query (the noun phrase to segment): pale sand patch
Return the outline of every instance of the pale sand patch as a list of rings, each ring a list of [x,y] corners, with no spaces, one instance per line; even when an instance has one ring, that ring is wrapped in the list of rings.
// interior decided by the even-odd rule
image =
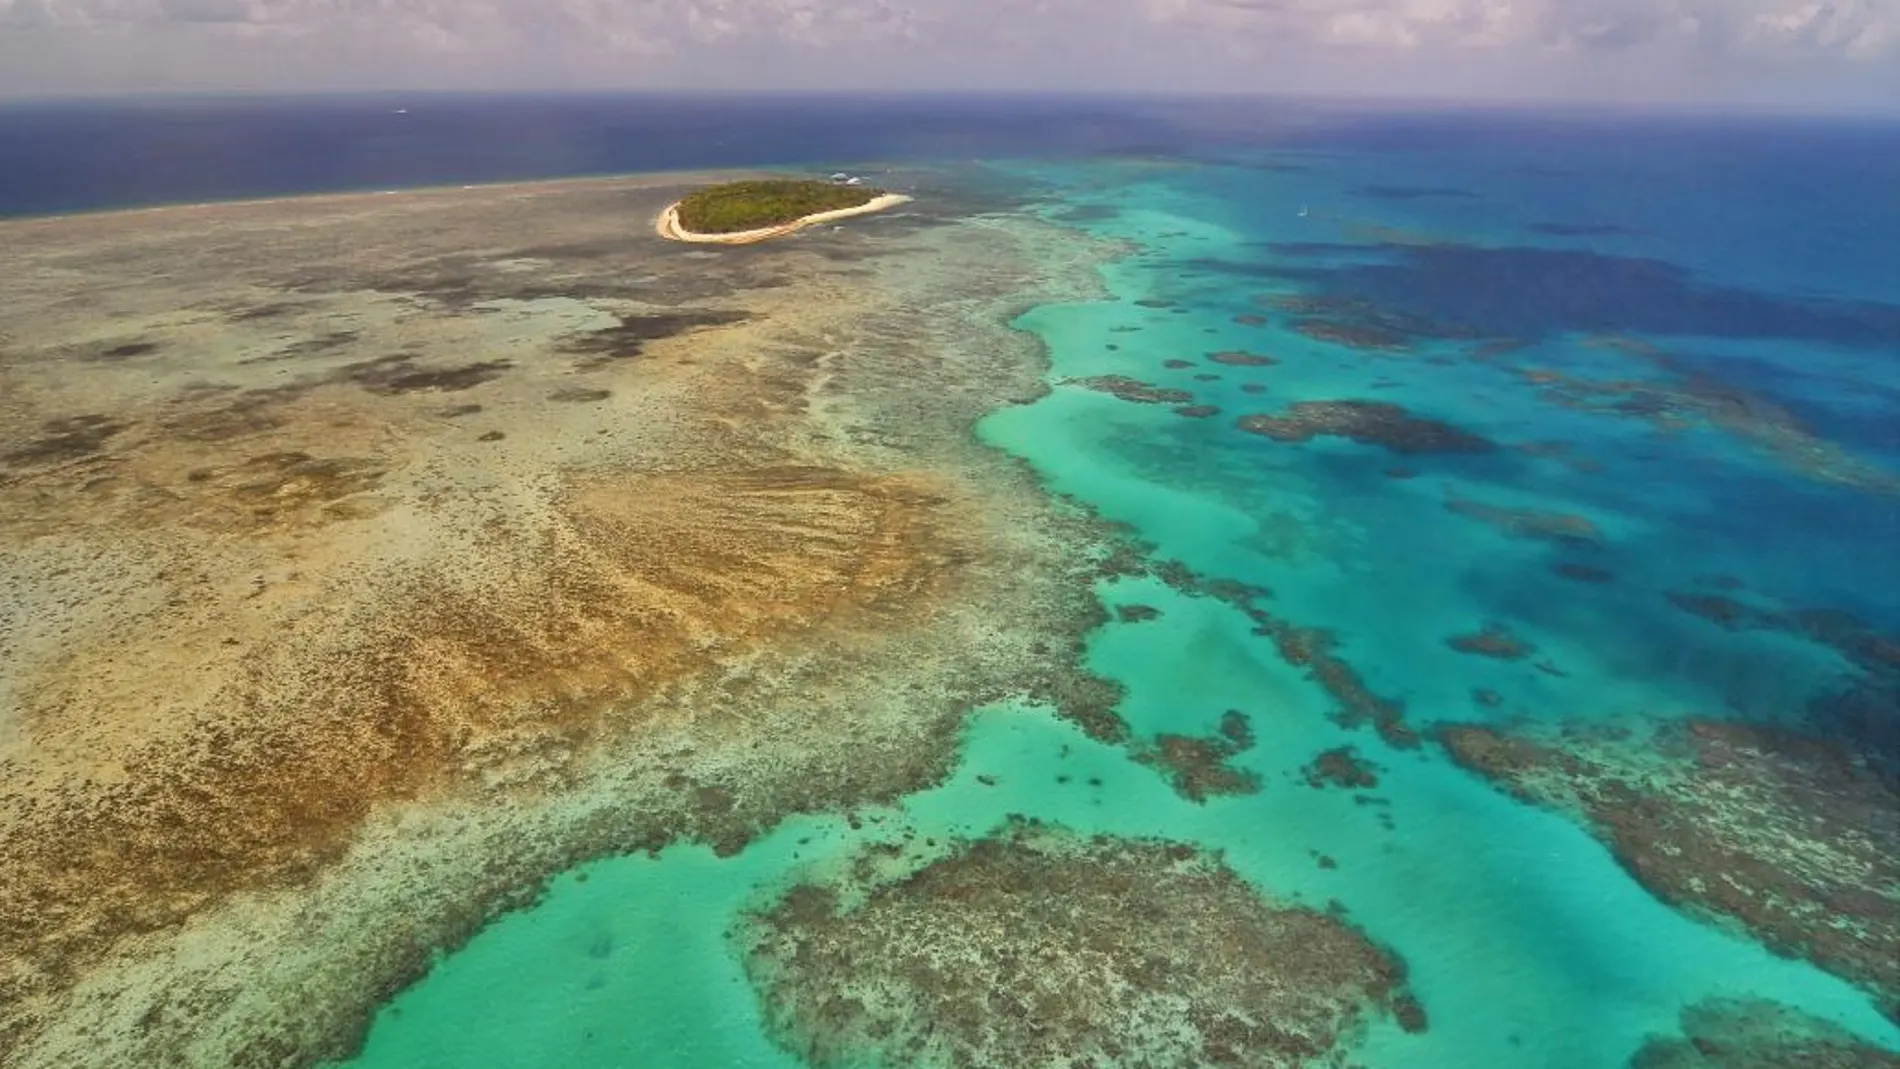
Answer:
[[[656,231],[661,237],[680,242],[706,244],[750,244],[788,235],[806,227],[845,218],[883,211],[910,202],[913,198],[905,195],[886,193],[858,206],[807,215],[791,222],[775,226],[728,233],[702,234],[686,230],[678,220],[678,202],[667,207],[656,220]]]

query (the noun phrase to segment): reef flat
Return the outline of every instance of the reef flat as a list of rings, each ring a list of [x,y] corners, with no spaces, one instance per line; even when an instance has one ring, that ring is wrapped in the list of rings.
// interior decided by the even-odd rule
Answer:
[[[352,1051],[374,1006],[499,911],[531,901],[549,875],[583,858],[695,839],[729,853],[789,813],[892,799],[945,773],[965,709],[1011,695],[1045,702],[1083,720],[1115,693],[1078,667],[1081,636],[1104,612],[1088,591],[1106,536],[1101,525],[1044,494],[1021,465],[975,443],[970,427],[986,411],[1039,396],[1043,366],[1032,341],[1001,326],[1023,303],[1089,296],[1102,243],[1031,221],[916,216],[905,227],[821,235],[770,247],[694,250],[661,241],[649,222],[683,187],[672,178],[600,180],[196,207],[6,223],[0,236],[0,607],[0,1044],[11,1065],[304,1065]]]

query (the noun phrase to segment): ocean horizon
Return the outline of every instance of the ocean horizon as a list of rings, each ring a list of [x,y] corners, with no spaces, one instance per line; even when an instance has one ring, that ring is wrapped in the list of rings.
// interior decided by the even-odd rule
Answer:
[[[1444,123],[1491,122],[1521,135],[1551,126],[1586,131],[1608,126],[1667,136],[1681,130],[1762,136],[1823,132],[1881,138],[1900,130],[1900,114],[1805,112],[1756,108],[1477,102],[1213,95],[737,93],[407,93],[382,91],[297,95],[187,93],[0,100],[0,218],[299,195],[718,169],[822,168],[870,163],[1244,150],[1264,137],[1297,142],[1303,131],[1382,121],[1396,137],[1428,135]]]

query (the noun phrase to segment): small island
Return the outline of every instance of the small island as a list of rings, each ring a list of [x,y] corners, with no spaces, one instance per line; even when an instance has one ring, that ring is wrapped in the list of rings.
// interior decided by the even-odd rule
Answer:
[[[746,244],[786,235],[809,225],[882,210],[909,201],[908,197],[861,185],[798,179],[766,179],[730,182],[698,190],[669,206],[657,220],[656,229],[663,238],[694,243]]]

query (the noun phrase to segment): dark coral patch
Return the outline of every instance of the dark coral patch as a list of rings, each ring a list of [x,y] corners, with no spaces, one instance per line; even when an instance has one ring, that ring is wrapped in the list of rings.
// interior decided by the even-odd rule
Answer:
[[[581,367],[588,368],[643,355],[647,343],[709,327],[724,326],[744,321],[748,316],[742,313],[722,311],[695,311],[619,316],[616,325],[571,336],[562,345],[565,352],[589,355],[593,359],[582,361]]]
[[[607,400],[611,395],[611,390],[590,388],[572,387],[562,389],[548,395],[548,400],[563,403],[593,403]]]
[[[1243,430],[1282,442],[1302,443],[1321,436],[1341,437],[1402,454],[1479,454],[1495,451],[1495,443],[1439,420],[1416,416],[1397,404],[1357,400],[1299,401],[1278,415],[1250,415],[1241,418],[1238,425]]]
[[[1209,405],[1191,405],[1173,409],[1174,414],[1187,418],[1198,419],[1210,418],[1219,415],[1221,411],[1218,407]]]
[[[1376,324],[1305,318],[1292,322],[1292,329],[1315,340],[1355,349],[1378,352],[1402,352],[1411,348],[1412,342],[1408,335],[1398,330]]]
[[[1239,752],[1251,748],[1256,742],[1249,715],[1239,710],[1229,710],[1222,714],[1218,730],[1221,736]]]
[[[876,865],[861,865],[852,884],[799,886],[743,927],[749,974],[760,991],[768,1028],[777,1041],[818,1069],[867,1064],[987,1066],[1136,1065],[1268,1069],[1337,1062],[1370,1016],[1391,1017],[1410,1030],[1424,1028],[1424,1013],[1405,986],[1406,965],[1335,915],[1268,901],[1216,858],[1181,843],[1084,837],[1018,820],[996,838],[976,842],[912,871],[879,877]]]
[[[1162,614],[1160,610],[1150,606],[1139,604],[1127,604],[1116,607],[1116,612],[1120,621],[1126,623],[1145,622],[1160,618]]]
[[[1122,400],[1136,403],[1182,405],[1191,403],[1194,399],[1189,391],[1158,386],[1125,376],[1111,375],[1066,380],[1066,383],[1114,396]]]
[[[1491,622],[1478,632],[1454,636],[1446,639],[1447,645],[1460,653],[1504,660],[1521,660],[1534,652],[1535,647],[1518,637],[1505,625]]]
[[[1526,508],[1513,508],[1494,505],[1469,499],[1453,497],[1447,500],[1445,507],[1449,511],[1487,524],[1511,537],[1550,540],[1563,544],[1596,545],[1605,540],[1602,531],[1593,521],[1581,515]]]
[[[0,454],[0,463],[20,467],[59,463],[82,459],[100,452],[110,439],[127,429],[127,424],[103,415],[89,414],[46,421],[40,428],[38,435]]]
[[[1248,770],[1234,768],[1227,763],[1229,759],[1251,748],[1256,743],[1249,718],[1240,710],[1230,710],[1223,714],[1217,734],[1211,739],[1170,733],[1157,736],[1152,746],[1139,748],[1134,756],[1136,760],[1162,771],[1176,791],[1189,800],[1200,804],[1215,795],[1257,794],[1261,785],[1258,775]]]
[[[1371,305],[1393,314],[1428,318],[1481,336],[1532,339],[1579,333],[1794,339],[1873,348],[1891,347],[1900,340],[1900,304],[1788,296],[1705,283],[1682,266],[1660,260],[1599,254],[1586,250],[1435,243],[1394,243],[1378,246],[1345,246],[1358,256],[1352,264],[1302,266],[1239,263],[1206,265],[1311,288],[1318,299]]]
[[[1256,367],[1276,365],[1278,361],[1270,356],[1238,350],[1227,350],[1208,354],[1208,358],[1215,363],[1232,366]]]
[[[1202,804],[1211,796],[1256,794],[1261,788],[1260,776],[1250,770],[1234,768],[1226,762],[1241,749],[1225,738],[1205,738],[1165,733],[1155,737],[1153,746],[1140,749],[1135,756],[1138,761],[1164,773],[1174,790],[1189,801]]]
[[[240,365],[268,364],[323,356],[355,344],[359,337],[359,332],[345,329],[330,331],[300,339],[283,345],[262,355],[252,356],[239,361]]]
[[[1630,1058],[1629,1069],[1900,1069],[1900,1055],[1873,1046],[1833,1024],[1766,1000],[1712,999],[1687,1008],[1681,1016],[1682,1036],[1653,1037]]]
[[[1265,317],[1255,313],[1243,313],[1233,317],[1233,322],[1240,325],[1254,327],[1266,326],[1268,321]]]
[[[1877,680],[1884,680],[1890,685],[1900,685],[1900,638],[1881,632],[1853,614],[1833,609],[1771,610],[1750,605],[1726,594],[1709,594],[1690,591],[1665,592],[1669,601],[1681,610],[1731,630],[1770,630],[1798,636],[1832,649]]]
[[[1195,366],[1192,361],[1176,358],[1165,360],[1163,366],[1169,369],[1185,369]]]
[[[1780,954],[1801,957],[1864,986],[1892,1009],[1900,1009],[1900,820],[1900,785],[1834,742],[1759,725],[1700,719],[1617,726],[1589,723],[1504,729],[1474,726],[1448,727],[1440,736],[1455,760],[1521,798],[1570,813],[1610,846],[1621,865],[1663,900],[1699,914],[1732,918]]]
[[[1551,564],[1550,569],[1555,575],[1573,581],[1594,584],[1605,584],[1615,581],[1615,573],[1600,567],[1568,561],[1559,561]]]
[[[91,358],[96,360],[109,362],[130,359],[155,353],[161,348],[157,343],[141,340],[116,345],[97,351]]]
[[[496,379],[515,365],[506,360],[479,361],[447,368],[418,366],[411,354],[396,354],[391,356],[352,364],[341,369],[339,377],[375,394],[396,395],[423,391],[460,392]]]
[[[1354,747],[1344,746],[1322,752],[1304,770],[1306,783],[1317,790],[1330,786],[1353,790],[1373,789],[1379,785],[1377,766],[1361,758]]]

